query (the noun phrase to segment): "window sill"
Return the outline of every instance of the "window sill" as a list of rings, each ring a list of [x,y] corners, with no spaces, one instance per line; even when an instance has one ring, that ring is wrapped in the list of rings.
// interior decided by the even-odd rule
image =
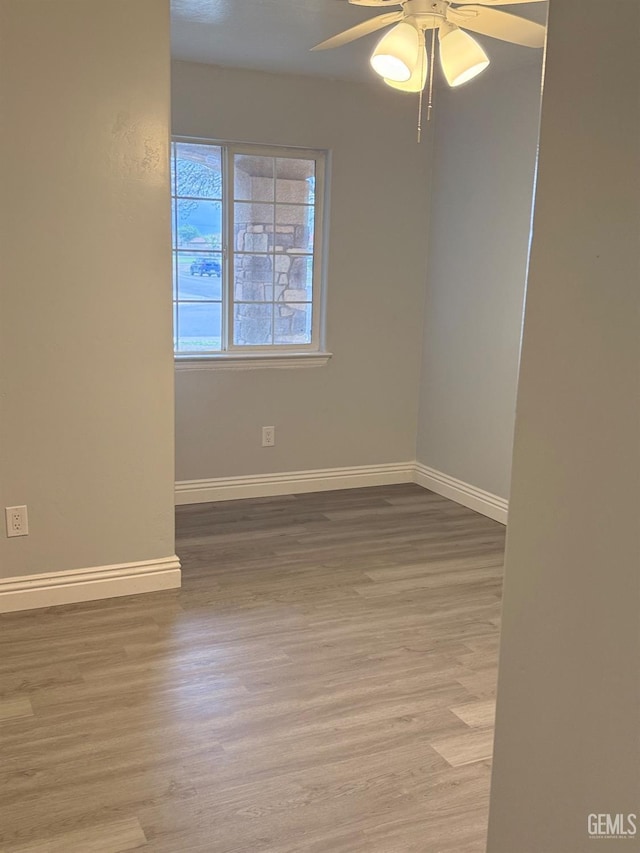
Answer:
[[[243,354],[229,353],[201,356],[175,356],[175,367],[176,371],[213,370],[245,370],[283,368],[301,368],[318,367],[326,365],[332,356],[331,352],[315,352],[303,353],[289,352],[274,354]]]

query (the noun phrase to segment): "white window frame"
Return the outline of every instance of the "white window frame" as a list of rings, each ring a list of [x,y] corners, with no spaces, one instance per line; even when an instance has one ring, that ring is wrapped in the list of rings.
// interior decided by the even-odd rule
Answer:
[[[324,328],[326,292],[325,274],[327,249],[326,232],[326,213],[327,179],[329,152],[317,149],[230,142],[226,140],[206,139],[174,135],[171,142],[221,147],[222,178],[222,349],[218,351],[173,351],[177,369],[207,369],[213,367],[237,368],[258,367],[308,367],[326,364],[332,355],[325,348]],[[270,157],[315,160],[314,227],[313,270],[311,307],[312,313],[311,342],[307,344],[280,344],[242,345],[234,344],[234,262],[237,248],[229,243],[233,240],[234,194],[234,157],[239,154]],[[177,234],[177,204],[172,221],[172,235]],[[175,291],[173,295],[174,307],[177,302]],[[175,189],[172,185],[171,194],[173,200]],[[171,243],[175,250],[174,236]],[[174,157],[173,145],[170,156]]]

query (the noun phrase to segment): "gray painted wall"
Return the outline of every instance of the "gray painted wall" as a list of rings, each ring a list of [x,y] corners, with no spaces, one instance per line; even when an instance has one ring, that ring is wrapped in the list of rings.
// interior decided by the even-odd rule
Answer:
[[[171,339],[168,173],[169,79],[169,4],[164,0],[82,0],[2,0],[0,7],[0,99],[2,103],[0,262],[0,506],[28,504],[30,535],[9,539],[0,534],[0,574],[7,577],[166,557],[173,554],[173,365]]]
[[[417,461],[499,496],[508,499],[519,350],[538,131],[542,54],[531,52],[529,65],[506,72],[488,74],[457,90],[439,91],[436,103],[428,277],[417,447]]]
[[[328,366],[310,369],[178,372],[176,376],[176,464],[178,480],[208,478],[413,460],[415,451],[426,254],[429,143],[415,144],[416,100],[380,87],[311,78],[263,74],[178,62],[173,65],[173,132],[180,135],[323,148],[332,150],[328,275],[327,348],[335,354]],[[261,448],[260,426],[276,425],[277,441],[275,448]]]
[[[589,841],[587,820],[590,813],[639,813],[640,630],[640,528],[638,518],[640,487],[640,124],[640,5],[621,0],[609,3],[606,10],[618,23],[614,38],[603,37],[600,3],[593,0],[555,0],[551,3],[546,81],[542,115],[539,176],[519,386],[507,555],[488,853],[583,853],[588,850],[639,850],[640,838]]]

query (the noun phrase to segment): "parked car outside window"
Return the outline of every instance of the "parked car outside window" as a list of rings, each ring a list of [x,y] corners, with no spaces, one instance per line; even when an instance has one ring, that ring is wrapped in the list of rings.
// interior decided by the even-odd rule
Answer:
[[[205,275],[210,276],[214,275],[219,277],[221,274],[221,266],[219,262],[213,259],[204,258],[193,261],[190,267],[190,272],[192,276],[197,274],[201,276]]]

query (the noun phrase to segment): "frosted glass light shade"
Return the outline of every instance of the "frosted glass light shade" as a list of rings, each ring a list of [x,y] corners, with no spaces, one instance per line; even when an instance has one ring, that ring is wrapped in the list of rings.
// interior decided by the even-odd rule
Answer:
[[[407,81],[398,82],[385,77],[384,82],[393,88],[402,91],[412,93],[417,93],[424,89],[426,83],[428,68],[428,60],[426,48],[423,46],[418,55],[416,65]]]
[[[378,43],[371,57],[370,62],[374,70],[382,77],[396,82],[405,82],[409,80],[419,58],[420,41],[419,34],[416,28],[409,23],[401,22],[385,35]]]
[[[490,62],[488,57],[480,45],[470,36],[454,25],[443,23],[439,29],[440,61],[445,77],[451,87],[457,87],[469,81],[486,69]]]

